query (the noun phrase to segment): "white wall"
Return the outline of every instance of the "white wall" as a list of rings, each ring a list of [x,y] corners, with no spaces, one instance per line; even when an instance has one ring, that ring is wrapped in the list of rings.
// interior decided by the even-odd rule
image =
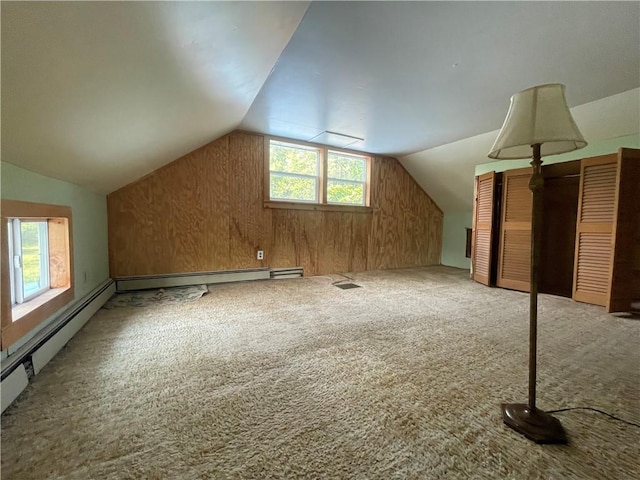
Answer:
[[[76,185],[37,174],[5,162],[0,162],[0,198],[7,199],[70,206],[72,210],[72,227],[75,291],[75,300],[80,299],[100,285],[109,278],[106,196],[94,193]],[[21,346],[49,323],[55,317],[51,317],[8,349],[9,354]],[[2,358],[6,357],[8,351],[2,351]]]
[[[444,213],[442,260],[441,264],[470,270],[470,258],[465,258],[466,242],[466,228],[472,228],[472,212],[460,212],[456,213]]]

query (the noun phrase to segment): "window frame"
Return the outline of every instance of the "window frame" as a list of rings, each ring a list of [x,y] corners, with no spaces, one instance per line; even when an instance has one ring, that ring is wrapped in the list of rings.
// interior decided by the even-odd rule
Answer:
[[[349,212],[372,213],[371,200],[371,183],[373,163],[373,156],[368,153],[295,140],[280,137],[264,136],[264,174],[263,191],[264,207],[275,209],[291,209],[325,211]],[[270,147],[272,141],[301,147],[305,149],[317,149],[319,156],[319,164],[317,202],[313,202],[298,200],[274,199],[270,198],[270,179],[271,175],[270,164]],[[328,157],[330,151],[339,154],[361,157],[365,160],[366,173],[364,182],[347,182],[350,183],[362,183],[364,187],[364,205],[341,203],[331,203],[327,202],[328,164]],[[335,180],[344,181],[342,179]]]
[[[363,185],[364,205],[358,204],[331,202],[328,199],[328,194],[325,195],[327,205],[354,206],[368,206],[368,196],[367,192],[369,188],[368,174],[370,166],[369,157],[364,155],[359,154],[347,153],[347,152],[332,148],[327,148],[325,155],[326,156],[325,163],[326,167],[325,184],[324,188],[326,193],[330,181],[333,181],[337,183],[350,184]],[[354,157],[358,157],[364,160],[365,164],[365,177],[364,181],[355,181],[332,177],[329,176],[328,162],[330,153],[335,153],[335,154]]]
[[[0,274],[2,298],[0,308],[1,348],[4,350],[74,299],[74,281],[72,237],[72,215],[71,208],[67,206],[52,205],[2,199],[0,203],[1,207],[1,262],[2,266]],[[49,286],[37,295],[26,297],[21,304],[13,304],[11,293],[11,277],[13,273],[13,260],[10,256],[8,236],[10,219],[18,219],[24,221],[46,222],[47,234],[47,247]]]
[[[48,227],[48,222],[40,219],[20,218],[10,218],[9,222],[11,225],[12,235],[8,235],[9,247],[9,263],[11,270],[11,279],[10,283],[12,288],[11,296],[12,300],[12,308],[16,305],[22,304],[27,302],[46,292],[51,288],[50,283],[50,279]],[[40,281],[37,289],[29,293],[25,290],[24,275],[24,257],[23,253],[22,228],[22,223],[36,223],[38,231],[39,265],[40,279],[45,278],[44,282]],[[20,266],[16,265],[15,256],[20,258]],[[19,245],[17,249],[15,245]]]
[[[323,155],[321,150],[314,146],[308,146],[297,143],[294,144],[280,140],[271,139],[269,142],[269,151],[267,154],[269,158],[267,167],[269,176],[269,183],[267,184],[269,200],[279,202],[291,202],[309,204],[319,204],[322,199],[322,185]],[[302,174],[287,172],[272,172],[270,160],[270,149],[272,141],[282,144],[286,147],[295,147],[299,146],[300,150],[315,151],[317,156],[316,164],[317,174],[318,175]],[[312,179],[316,182],[315,196],[315,200],[304,200],[298,199],[294,200],[288,199],[271,198],[270,191],[271,182],[270,182],[272,173],[280,176]]]

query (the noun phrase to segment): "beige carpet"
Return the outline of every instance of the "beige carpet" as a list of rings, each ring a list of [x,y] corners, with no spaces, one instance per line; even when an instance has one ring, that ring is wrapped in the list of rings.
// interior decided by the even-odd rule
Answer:
[[[34,380],[2,418],[2,479],[254,479],[277,478],[400,479],[638,479],[640,464],[640,430],[595,413],[581,411],[558,414],[569,433],[570,446],[538,446],[503,426],[499,413],[500,402],[527,400],[528,295],[484,287],[469,281],[461,270],[439,267],[354,274],[362,288],[341,290],[331,285],[339,276],[218,285],[196,302],[153,307],[101,310],[56,358]],[[539,406],[545,410],[587,404],[640,423],[640,321],[609,316],[601,308],[572,302],[568,298],[540,297]]]

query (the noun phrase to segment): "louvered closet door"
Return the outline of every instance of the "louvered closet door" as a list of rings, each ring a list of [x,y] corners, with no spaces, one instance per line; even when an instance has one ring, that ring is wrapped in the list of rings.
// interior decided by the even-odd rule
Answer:
[[[616,213],[616,188],[618,173],[618,158],[616,154],[582,160],[576,236],[576,245],[574,269],[573,300],[605,306],[609,300],[613,254],[613,237]]]
[[[495,181],[496,177],[495,172],[490,172],[483,175],[476,177],[475,192],[473,234],[472,253],[473,279],[478,282],[485,285],[489,285],[491,274],[493,223],[494,195],[495,189]]]
[[[503,172],[503,197],[501,219],[499,259],[498,263],[497,286],[523,291],[529,291],[530,279],[531,245],[531,222],[532,194],[528,186],[532,171],[530,167]]]

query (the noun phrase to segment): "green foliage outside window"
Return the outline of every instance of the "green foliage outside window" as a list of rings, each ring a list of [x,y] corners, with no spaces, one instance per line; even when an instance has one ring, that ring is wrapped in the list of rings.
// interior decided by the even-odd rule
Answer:
[[[22,247],[21,256],[22,254],[22,266],[23,280],[25,285],[30,284],[39,284],[41,275],[40,268],[39,232],[38,223],[34,222],[21,222],[20,227],[21,231]]]
[[[270,147],[269,167],[270,171],[270,199],[312,202],[318,202],[318,198],[320,166],[320,157],[318,149],[286,144],[272,140]],[[329,151],[327,157],[326,185],[327,189],[327,202],[333,204],[364,205],[367,171],[367,160],[363,157]]]
[[[340,203],[362,205],[364,204],[364,184],[343,183],[341,182],[329,180],[327,184],[327,201],[330,203]]]
[[[327,163],[328,175],[329,178],[355,181],[362,182],[366,181],[366,163],[364,158],[338,154],[334,152],[329,152]]]
[[[311,150],[286,146],[272,142],[270,150],[270,171],[318,176],[318,154],[317,150]]]
[[[306,178],[294,177],[275,173],[271,173],[270,180],[270,186],[271,198],[306,201],[313,202],[317,200],[316,196],[317,188],[315,178]]]
[[[38,247],[29,247],[22,249],[23,282],[26,284],[37,283],[39,284],[41,275],[40,272],[40,255]]]
[[[319,167],[319,155],[317,150],[304,149],[272,142],[270,148],[270,198],[298,201],[306,201],[313,202],[317,201],[317,178]]]
[[[337,153],[338,152],[329,152],[327,159],[327,172],[328,176],[327,185],[327,201],[330,203],[336,203],[364,205],[364,197],[366,177],[366,160],[361,157]]]

